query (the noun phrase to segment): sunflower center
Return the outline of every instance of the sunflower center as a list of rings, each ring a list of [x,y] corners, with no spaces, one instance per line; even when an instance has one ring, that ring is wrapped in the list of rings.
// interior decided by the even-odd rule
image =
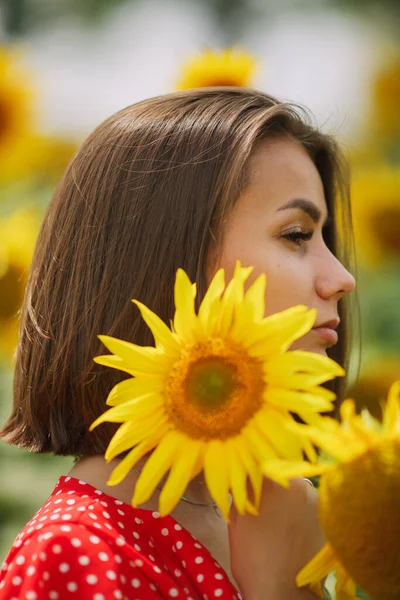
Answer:
[[[238,383],[236,379],[236,370],[234,365],[225,363],[216,358],[212,358],[201,360],[193,365],[188,375],[187,382],[187,387],[188,395],[191,399],[193,403],[197,403],[200,409],[203,408],[215,409],[223,405],[229,398],[235,387]]]
[[[350,575],[368,594],[381,600],[394,600],[400,598],[400,555],[398,551],[400,536],[400,439],[383,439],[381,443],[350,462],[338,464],[322,478],[320,490],[320,509],[321,521],[326,535],[338,557]]]
[[[265,386],[263,368],[260,361],[248,355],[245,349],[238,345],[226,340],[216,338],[187,348],[175,365],[167,381],[166,390],[166,410],[171,420],[177,428],[191,437],[208,440],[213,439],[223,439],[239,434],[241,430],[262,405]]]

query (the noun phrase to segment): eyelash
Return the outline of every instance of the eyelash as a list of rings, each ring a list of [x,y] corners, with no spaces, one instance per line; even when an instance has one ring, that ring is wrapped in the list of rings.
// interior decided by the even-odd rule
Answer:
[[[302,246],[304,242],[310,241],[313,236],[314,231],[306,231],[294,230],[282,235],[282,237],[295,244],[298,246]]]

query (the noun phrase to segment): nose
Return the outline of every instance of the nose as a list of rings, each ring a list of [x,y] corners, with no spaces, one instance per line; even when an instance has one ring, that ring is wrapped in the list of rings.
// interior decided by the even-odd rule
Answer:
[[[346,295],[354,291],[356,284],[355,278],[353,276],[335,256],[327,249],[328,253],[324,261],[321,262],[319,276],[317,277],[316,290],[319,296],[325,300],[333,298],[337,301]]]

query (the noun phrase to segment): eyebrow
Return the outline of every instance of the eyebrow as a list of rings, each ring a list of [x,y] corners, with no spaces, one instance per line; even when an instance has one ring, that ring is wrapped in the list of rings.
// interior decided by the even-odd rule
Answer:
[[[301,210],[310,216],[314,223],[318,223],[321,219],[323,215],[321,210],[312,202],[308,200],[300,198],[295,199],[291,200],[286,203],[278,208],[277,211],[280,211],[290,209],[299,209]]]

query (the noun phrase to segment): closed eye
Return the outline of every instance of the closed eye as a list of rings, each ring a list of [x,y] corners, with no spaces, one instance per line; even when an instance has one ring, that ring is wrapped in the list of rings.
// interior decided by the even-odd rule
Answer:
[[[288,232],[282,235],[282,237],[295,244],[300,247],[304,242],[310,241],[313,236],[314,232],[312,230],[308,231],[305,231],[297,229]]]

